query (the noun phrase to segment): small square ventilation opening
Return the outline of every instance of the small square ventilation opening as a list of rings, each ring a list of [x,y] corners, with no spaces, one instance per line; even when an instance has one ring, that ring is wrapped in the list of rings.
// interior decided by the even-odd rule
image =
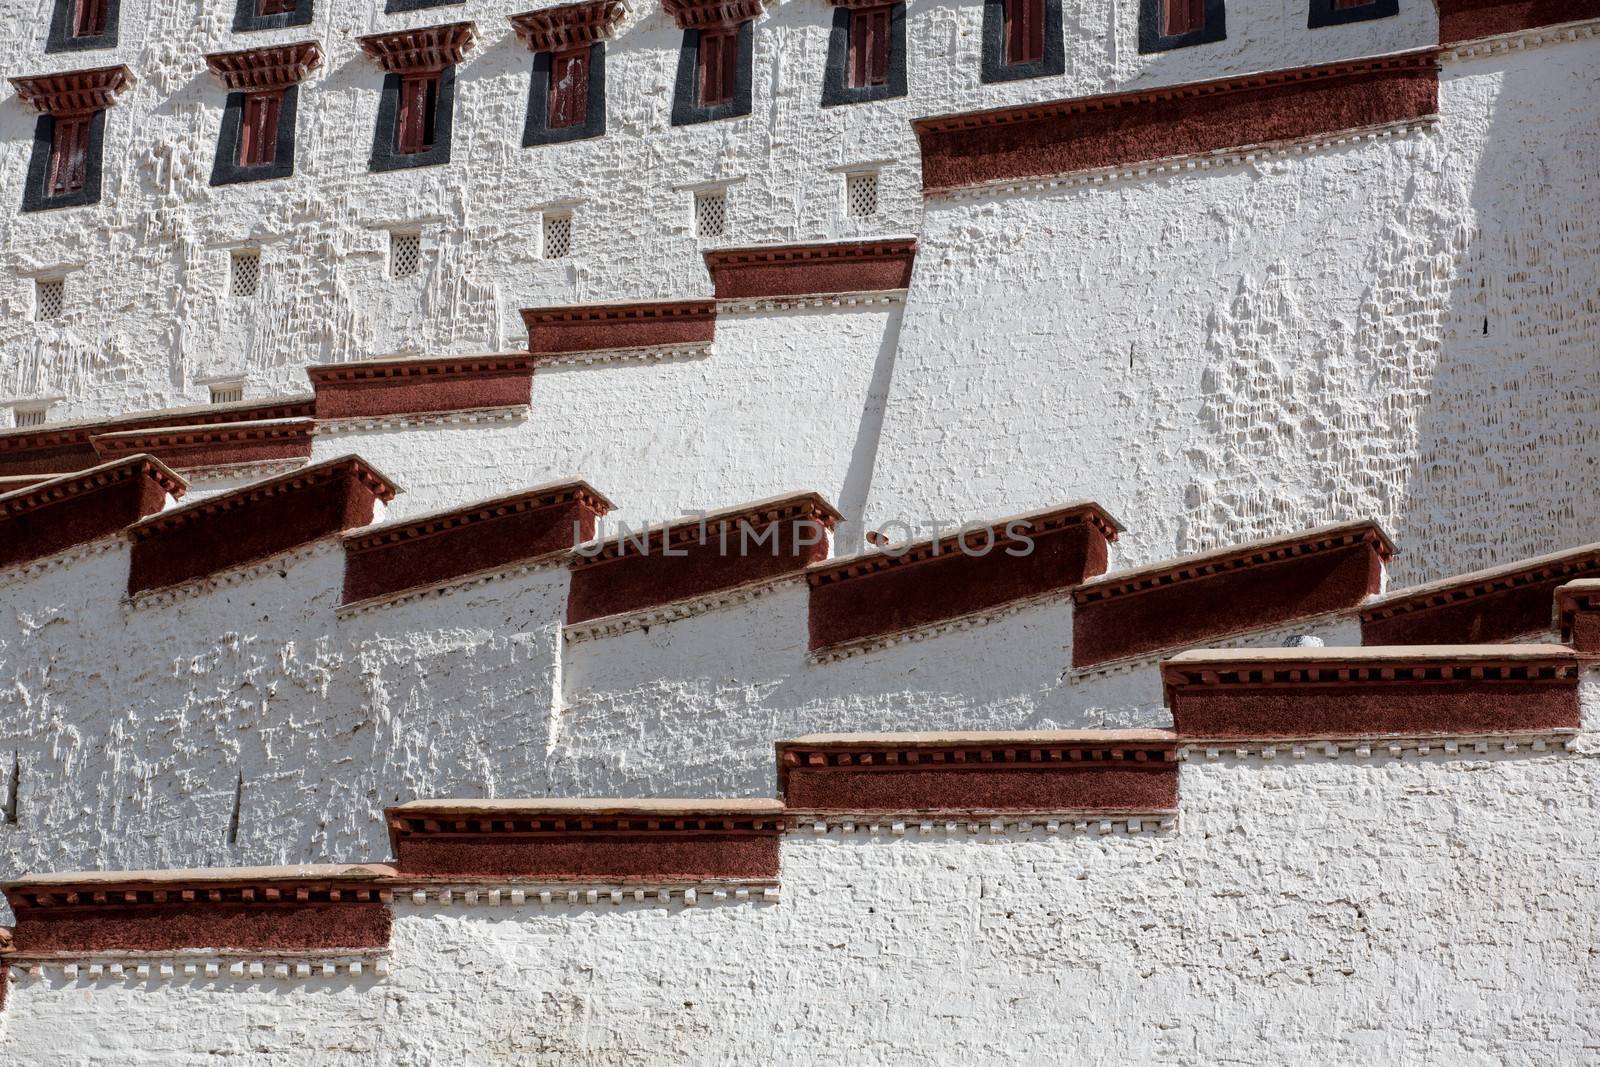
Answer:
[[[210,404],[223,404],[241,402],[244,398],[244,385],[242,381],[213,383],[209,386]]]
[[[35,319],[42,321],[57,319],[63,314],[65,299],[65,281],[61,278],[36,280]]]
[[[237,299],[246,299],[256,297],[259,286],[261,265],[259,250],[240,250],[232,253],[230,273],[230,294]]]
[[[718,189],[695,193],[695,227],[696,235],[703,238],[721,237],[725,235],[727,226],[727,199],[725,190]]]
[[[543,254],[545,259],[557,259],[569,257],[572,252],[573,219],[571,213],[546,213],[543,217]]]
[[[390,237],[390,258],[391,276],[397,278],[415,276],[420,270],[420,233],[392,231]]]
[[[852,217],[864,217],[877,215],[879,202],[878,192],[879,186],[879,176],[875,171],[847,175],[845,181],[845,194],[847,214]]]
[[[34,407],[30,408],[18,407],[13,409],[13,423],[16,428],[25,428],[36,427],[46,424],[48,416],[48,407]]]

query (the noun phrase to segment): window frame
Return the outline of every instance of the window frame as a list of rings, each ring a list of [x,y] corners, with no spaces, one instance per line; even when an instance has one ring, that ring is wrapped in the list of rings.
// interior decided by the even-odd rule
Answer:
[[[747,116],[751,113],[753,92],[754,20],[748,19],[731,28],[736,36],[733,50],[732,95],[728,100],[709,105],[700,104],[701,65],[700,60],[700,44],[703,31],[697,28],[684,29],[675,86],[671,125],[680,126]]]
[[[434,71],[412,71],[385,74],[379,106],[369,170],[379,172],[446,164],[450,163],[455,89],[455,65],[451,64]],[[438,78],[432,115],[424,117],[424,124],[431,116],[434,136],[432,145],[418,152],[400,152],[403,83],[426,76]]]
[[[312,20],[314,0],[297,0],[292,10],[283,13],[259,14],[261,0],[236,0],[236,8],[232,28],[234,32],[250,32],[308,25]]]
[[[551,105],[552,73],[555,51],[543,51],[534,53],[526,117],[522,143],[524,147],[563,143],[602,136],[606,129],[605,98],[605,41],[596,41],[588,45],[588,81],[585,116],[583,122],[570,126],[552,127],[549,123]]]
[[[1180,34],[1169,35],[1164,33],[1167,0],[1141,0],[1139,24],[1139,53],[1148,54],[1218,42],[1226,39],[1226,13],[1225,0],[1203,0],[1204,24],[1198,29]]]
[[[25,183],[22,210],[26,212],[92,205],[101,200],[103,150],[107,108],[87,113],[60,117],[50,114],[39,114],[35,127],[33,147]],[[50,174],[54,157],[57,126],[60,121],[74,121],[87,118],[87,136],[84,153],[84,182],[81,188],[61,194],[50,193]]]
[[[102,32],[95,35],[75,36],[74,32],[79,6],[82,0],[55,0],[45,46],[46,53],[67,52],[114,48],[119,42],[120,0],[104,0],[105,24]]]
[[[292,176],[295,165],[295,139],[299,85],[294,83],[279,90],[230,91],[226,100],[210,184],[216,186],[282,178]],[[273,159],[269,164],[247,165],[242,162],[243,127],[248,97],[262,96],[275,92],[280,96]]]
[[[887,40],[888,75],[885,83],[858,87],[850,85],[855,39],[855,15],[859,8],[835,7],[830,32],[821,102],[823,108],[905,97],[907,88],[906,4],[901,0],[864,10],[888,9],[889,25]]]
[[[1399,11],[1399,0],[1370,0],[1366,3],[1351,7],[1339,8],[1335,0],[1310,0],[1308,11],[1307,28],[1313,29],[1344,25],[1398,16]]]
[[[985,0],[982,33],[981,81],[986,84],[1061,75],[1065,73],[1065,40],[1061,0],[1043,0],[1042,23],[1042,53],[1039,59],[1025,62],[1007,62],[1008,25],[1007,20],[1008,0]]]

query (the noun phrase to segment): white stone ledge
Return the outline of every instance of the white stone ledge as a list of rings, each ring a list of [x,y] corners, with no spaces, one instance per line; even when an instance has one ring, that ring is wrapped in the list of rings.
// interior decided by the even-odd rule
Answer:
[[[877,635],[808,652],[808,661],[818,665],[844,660],[893,646],[921,642],[947,634],[965,631],[984,626],[1032,608],[1070,599],[1070,590],[1054,590],[1046,593],[1011,601],[993,607],[882,635]]]
[[[312,462],[308,457],[283,460],[275,460],[213,465],[178,470],[180,474],[193,485],[211,481],[266,478],[299,470]]]
[[[777,882],[710,882],[686,884],[633,885],[609,884],[582,885],[530,883],[521,884],[508,881],[504,884],[465,883],[401,887],[394,889],[394,904],[478,907],[577,906],[656,904],[692,907],[709,904],[777,903],[781,897]]]
[[[555,555],[475,572],[435,583],[339,605],[336,609],[336,616],[341,620],[355,617],[383,609],[420,600],[443,596],[518,577],[542,572],[565,570],[568,552],[561,552]]]
[[[841,836],[860,835],[886,837],[913,836],[1021,836],[1075,834],[1108,836],[1165,833],[1178,829],[1179,815],[1175,812],[1101,814],[1078,812],[929,814],[925,813],[812,813],[792,811],[785,814],[789,826],[784,835],[825,836],[834,832]]]
[[[327,952],[243,952],[205,949],[150,953],[119,951],[10,957],[13,980],[57,978],[83,983],[100,981],[211,979],[302,981],[315,978],[358,977],[368,973],[382,978],[391,972],[387,953],[338,950]]]
[[[335,535],[292,550],[267,557],[202,578],[140,592],[124,598],[123,603],[125,611],[136,611],[147,608],[166,605],[244,583],[282,568],[331,554],[343,550],[339,537]]]
[[[1435,131],[1439,124],[1438,115],[1306,138],[1286,140],[1170,157],[1133,164],[1050,176],[1002,180],[929,193],[927,199],[956,200],[976,199],[1000,195],[1102,185],[1123,180],[1163,176],[1252,163],[1259,160],[1284,158],[1347,145],[1411,138]]]
[[[859,308],[885,307],[905,303],[907,289],[883,290],[757,298],[726,298],[717,300],[718,315],[752,314],[800,309]]]
[[[634,612],[611,615],[566,625],[563,630],[565,640],[570,644],[616,636],[749,603],[777,592],[804,584],[802,577],[786,577],[772,580],[747,583],[700,597],[675,601]]]
[[[714,345],[710,342],[678,345],[655,345],[550,354],[535,354],[536,366],[535,373],[552,368],[577,368],[606,365],[651,364],[669,362],[681,362],[705,359],[714,355]]]
[[[84,560],[105,554],[125,545],[126,537],[119,532],[112,535],[82,544],[52,555],[0,570],[0,588],[28,581],[44,573],[73,565]]]
[[[1453,62],[1480,58],[1592,38],[1600,34],[1600,18],[1521,30],[1457,43],[1440,52],[1440,62]]]
[[[1194,761],[1232,758],[1262,761],[1355,758],[1422,758],[1451,759],[1463,756],[1484,756],[1513,754],[1563,754],[1576,750],[1577,731],[1551,731],[1542,733],[1421,737],[1416,735],[1265,740],[1255,739],[1191,741],[1179,744],[1178,760]]]
[[[529,417],[530,405],[506,406],[438,412],[376,416],[361,416],[318,419],[313,429],[314,434],[320,436],[393,430],[435,426],[461,426],[526,422]]]

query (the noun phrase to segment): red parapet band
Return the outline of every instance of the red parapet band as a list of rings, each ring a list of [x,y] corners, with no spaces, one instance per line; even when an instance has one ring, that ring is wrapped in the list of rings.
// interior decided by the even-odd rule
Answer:
[[[695,300],[599,305],[579,305],[526,309],[521,313],[529,334],[529,352],[536,356],[661,346],[708,344],[714,340],[716,317],[715,301]]]
[[[809,569],[809,647],[814,650],[890,635],[1072,587],[1105,569],[1109,544],[1121,527],[1095,503],[1079,503],[984,524],[961,534],[825,561]]]
[[[633,533],[619,532],[578,550],[573,559],[567,614],[568,624],[643,610],[681,600],[693,599],[745,584],[799,576],[807,566],[827,555],[826,532],[840,519],[833,507],[815,493],[802,493],[711,512],[702,518],[682,520]]]
[[[93,445],[102,456],[109,458],[135,453],[151,454],[179,470],[248,463],[310,459],[315,420],[307,418],[194,426],[184,426],[111,432],[93,437]]]
[[[1593,0],[1438,0],[1440,43],[1446,45],[1453,45],[1478,38],[1600,17],[1600,4]]]
[[[1087,814],[1164,813],[1176,810],[1178,798],[1176,743],[1168,731],[1045,731],[997,734],[818,735],[777,744],[780,790],[789,809],[809,811],[928,813],[1078,813]]]
[[[0,567],[10,567],[40,559],[112,535],[162,510],[168,497],[182,497],[187,483],[165,465],[152,457],[140,455],[119,459],[88,470],[38,483],[0,496]]]
[[[1300,139],[1423,118],[1437,111],[1437,58],[1432,50],[1098,96],[917,120],[912,123],[921,144],[925,195],[1001,181],[1054,176],[1187,155]]]
[[[16,917],[15,950],[20,956],[88,954],[113,951],[158,952],[198,949],[230,951],[295,951],[379,949],[389,944],[391,890],[382,881],[394,873],[386,866],[328,866],[94,873],[25,878],[4,887]]]
[[[200,578],[284,552],[316,540],[371,523],[377,502],[392,500],[396,487],[358,457],[347,456],[276,477],[153,516],[130,528],[132,547],[129,581],[129,595]]]
[[[1359,522],[1330,526],[1185,557],[1161,564],[1104,575],[1074,588],[1073,666],[1081,668],[1333,612],[1354,609],[1381,588],[1384,562],[1393,555],[1393,544],[1375,523]]]
[[[1580,722],[1577,687],[1580,659],[1572,650],[1543,645],[1207,650],[1181,653],[1162,664],[1167,701],[1180,740],[1492,735],[1576,729]]]
[[[1555,592],[1555,608],[1561,639],[1579,652],[1591,656],[1600,653],[1600,580],[1590,579],[1573,582],[1559,587]]]
[[[529,405],[531,399],[533,359],[525,353],[502,355],[359,361],[349,363],[314,365],[306,369],[315,393],[315,412],[318,419],[412,415],[465,410]]]
[[[474,573],[562,552],[594,536],[597,516],[605,514],[612,504],[583,481],[542,487],[358,533],[344,539],[346,561],[343,594],[344,603],[391,595]]]
[[[773,800],[714,801],[508,800],[504,801],[420,801],[386,810],[399,875],[429,878],[531,878],[550,881],[600,880],[633,883],[777,878],[783,805]]]
[[[740,248],[705,251],[704,256],[717,299],[757,299],[905,289],[909,287],[917,246],[915,239],[905,239]]]
[[[1368,603],[1360,612],[1363,645],[1457,644],[1503,642],[1552,631],[1551,599],[1558,585],[1588,577],[1600,577],[1600,542],[1568,549],[1396,591]]]

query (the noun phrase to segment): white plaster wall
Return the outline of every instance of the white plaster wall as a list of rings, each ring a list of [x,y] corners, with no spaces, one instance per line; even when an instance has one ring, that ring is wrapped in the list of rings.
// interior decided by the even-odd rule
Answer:
[[[18,980],[0,1024],[0,1047],[11,1060],[36,1063],[196,1064],[218,1049],[245,1063],[397,1064],[476,1063],[696,1064],[766,1062],[848,1064],[992,1063],[1531,1064],[1584,1062],[1595,1045],[1600,986],[1592,963],[1600,890],[1592,861],[1597,789],[1594,734],[1573,755],[1217,761],[1182,765],[1182,823],[1170,833],[921,832],[791,833],[783,841],[782,901],[764,905],[397,907],[390,978],[349,984]]]
[[[909,97],[868,106],[818,107],[831,9],[816,0],[778,6],[758,24],[753,111],[749,118],[673,129],[668,120],[681,34],[651,1],[639,4],[608,52],[608,133],[600,140],[529,149],[519,147],[531,60],[505,19],[527,3],[483,0],[399,15],[323,2],[309,27],[234,35],[232,3],[126,3],[116,50],[46,55],[47,0],[5,0],[0,13],[17,32],[0,45],[0,60],[10,72],[42,73],[124,62],[140,81],[109,114],[103,201],[97,206],[34,214],[0,213],[1,397],[64,395],[56,415],[96,415],[205,399],[194,378],[209,373],[247,371],[252,392],[305,388],[301,365],[392,352],[469,352],[518,346],[521,306],[695,295],[709,288],[692,230],[690,184],[730,180],[731,243],[906,232],[919,222],[918,163],[909,117],[1415,47],[1436,36],[1432,4],[1408,0],[1396,19],[1307,32],[1302,5],[1281,0],[1232,0],[1228,42],[1144,58],[1135,51],[1136,6],[1127,0],[1066,6],[1068,72],[1059,77],[987,86],[978,83],[981,4],[917,2],[910,8]],[[465,19],[477,22],[482,44],[460,68],[452,164],[407,172],[367,173],[381,74],[354,43],[361,34]],[[209,176],[226,93],[204,67],[204,52],[317,39],[327,58],[301,94],[295,177],[289,180],[211,188]],[[10,94],[0,106],[0,203],[19,206],[34,120]],[[883,215],[864,222],[843,215],[841,165],[884,164]],[[564,262],[539,259],[539,206],[575,200],[577,254]],[[263,247],[263,292],[253,304],[225,297],[228,249],[243,244]],[[425,271],[410,280],[387,278],[387,225],[424,226]],[[69,314],[59,323],[32,323],[32,273],[69,268]]]
[[[1378,518],[1402,546],[1392,574],[1401,585],[1593,539],[1600,515],[1585,485],[1600,455],[1600,431],[1593,416],[1600,261],[1594,254],[1600,118],[1594,110],[1597,44],[1586,40],[1485,60],[1445,66],[1437,131],[1406,140],[1351,145],[1202,171],[1040,193],[928,202],[885,423],[868,522],[918,509],[949,515],[1002,514],[1060,499],[1095,498],[1129,524],[1115,557],[1130,564],[1353,517]]]

